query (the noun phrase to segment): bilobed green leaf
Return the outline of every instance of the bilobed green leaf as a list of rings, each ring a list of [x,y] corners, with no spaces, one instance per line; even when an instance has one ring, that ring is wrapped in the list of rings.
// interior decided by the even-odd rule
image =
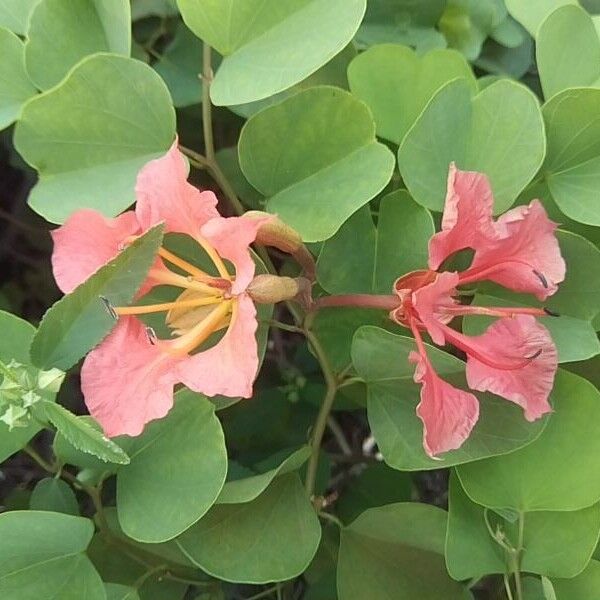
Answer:
[[[52,512],[30,511],[14,511],[0,515],[0,537],[2,541],[0,548],[0,597],[15,600],[30,600],[34,598],[56,598],[62,600],[106,600],[104,585],[92,564],[84,553],[91,539],[94,529],[93,523],[88,519]]]
[[[547,184],[553,197],[561,211],[573,220],[596,226],[600,226],[600,215],[597,191],[600,184],[600,89],[581,88],[566,90],[556,95],[544,105],[543,110],[548,142],[548,151],[543,170]]]
[[[465,600],[470,597],[461,585],[451,580],[446,571],[443,557],[447,518],[443,510],[429,505],[413,503],[398,503],[367,510],[350,525],[342,530],[337,573],[337,587],[339,600],[353,600],[357,598],[368,598],[372,600],[387,600],[391,598],[429,600]]]
[[[148,271],[152,264],[163,237],[163,225],[157,225],[138,238],[115,258],[102,267],[87,280],[52,306],[46,313],[33,339],[30,352],[32,361],[41,368],[49,368],[54,367],[66,370],[95,346],[106,336],[116,323],[104,304],[103,297],[114,306],[123,306],[129,304],[145,279]]]
[[[29,18],[34,8],[41,0],[0,0],[0,26],[5,27],[19,35],[24,35],[27,33]]]
[[[335,235],[324,243],[317,262],[318,281],[329,293],[368,293],[391,294],[394,280],[407,272],[427,267],[427,249],[428,241],[435,231],[433,220],[428,210],[415,202],[404,189],[386,195],[380,202],[377,228],[375,228],[369,207],[364,207],[351,216]]]
[[[0,63],[0,129],[7,127],[17,119],[25,101],[37,94],[37,90],[29,78],[24,65],[24,46],[22,41],[13,33],[7,29],[0,27],[0,55],[3,59]]]
[[[32,492],[30,499],[30,510],[50,511],[79,516],[79,508],[77,500],[71,487],[63,480],[56,478],[45,478],[38,482]]]
[[[215,506],[195,525],[178,538],[178,544],[197,566],[212,575],[227,581],[251,583],[257,584],[294,578],[305,570],[315,554],[321,537],[321,529],[316,515],[297,474],[289,473],[276,478],[263,493],[250,502],[239,504],[220,504]]]
[[[204,0],[201,4],[195,0],[177,0],[184,21],[193,32],[225,57],[218,70],[211,86],[211,98],[216,105],[242,104],[262,99],[282,91],[303,80],[339,53],[350,41],[358,29],[366,8],[366,0],[244,0]]]
[[[304,464],[310,455],[310,447],[304,446],[289,455],[276,467],[265,472],[246,477],[228,480],[223,487],[217,501],[218,504],[235,504],[249,502],[253,500],[261,494],[270,484],[276,477],[298,469]]]
[[[548,99],[557,93],[569,88],[578,87],[600,87],[600,39],[590,15],[582,8],[576,5],[565,5],[552,13],[544,20],[537,35],[536,51],[537,63],[544,97]]]
[[[578,0],[527,0],[527,3],[522,0],[505,0],[506,6],[510,14],[528,30],[531,35],[535,37],[541,24],[551,13],[561,6],[578,4]]]
[[[586,569],[576,577],[569,579],[561,579],[555,578],[551,579],[552,585],[556,594],[556,600],[590,600],[599,596],[600,592],[600,561],[595,560],[591,560]]]
[[[115,55],[97,54],[84,59],[74,67],[60,85],[26,102],[15,132],[15,146],[24,159],[39,172],[40,180],[30,194],[29,205],[51,222],[63,222],[74,210],[85,207],[97,209],[107,216],[115,216],[135,201],[134,187],[138,172],[145,163],[164,154],[173,142],[175,131],[175,115],[166,85],[150,66],[135,60]]]
[[[386,147],[376,141],[374,123],[367,107],[347,92],[334,87],[320,86],[303,91],[272,107],[268,108],[252,117],[243,128],[239,144],[240,166],[248,181],[268,198],[267,208],[297,230],[306,241],[320,241],[333,235],[347,218],[377,194],[389,182],[394,164],[393,155]]]
[[[526,572],[555,577],[573,577],[584,569],[597,543],[600,532],[600,503],[581,510],[554,512],[543,511],[523,513],[523,545],[525,549],[522,556],[521,569]],[[491,536],[485,522],[485,508],[471,501],[463,490],[457,477],[453,475],[450,482],[448,528],[445,553],[449,574],[457,580],[477,578],[494,573],[504,573],[506,568],[505,550]],[[487,518],[493,530],[500,529],[514,547],[518,547],[518,524],[506,521],[488,510]]]
[[[449,164],[454,161],[459,169],[483,172],[490,178],[495,200],[495,213],[503,212],[513,204],[519,194],[532,179],[542,164],[545,154],[544,126],[537,98],[529,89],[514,81],[503,79],[491,84],[474,96],[468,82],[462,78],[448,83],[437,92],[404,138],[398,153],[399,168],[409,191],[416,201],[430,209],[441,211],[444,204]]]
[[[134,438],[123,436],[118,439],[131,457],[130,464],[118,470],[117,477],[117,506],[120,524],[125,534],[140,542],[157,543],[171,539],[190,527],[207,512],[217,498],[224,484],[227,468],[227,457],[223,433],[212,403],[201,395],[178,396],[173,408],[166,417],[147,426],[141,436]]]
[[[445,453],[435,460],[428,457],[422,448],[423,425],[414,412],[420,397],[420,386],[413,381],[414,367],[408,360],[408,354],[416,348],[412,338],[396,335],[374,327],[362,327],[355,334],[352,349],[353,363],[358,373],[366,382],[368,391],[368,418],[374,436],[387,464],[394,468],[407,471],[433,469],[479,460],[487,457],[511,452],[530,443],[539,436],[546,423],[544,419],[530,423],[525,420],[521,409],[508,401],[490,394],[476,393],[480,403],[480,417],[471,434],[461,448]],[[464,382],[464,363],[455,357],[426,344],[429,359],[440,376],[454,385],[467,389]]]
[[[131,47],[131,27],[130,4],[128,0],[41,0],[34,8],[30,17],[25,50],[25,61],[28,73],[35,84],[41,89],[45,90],[60,82],[70,68],[87,56],[100,52],[107,52],[129,56]]]
[[[507,508],[519,511],[573,511],[590,506],[600,500],[600,439],[596,434],[596,424],[600,418],[600,394],[592,384],[574,374],[558,370],[551,399],[554,410],[542,435],[528,446],[509,454],[458,467],[458,473],[463,487],[471,499],[479,504],[493,508]]]
[[[35,407],[36,414],[52,423],[64,438],[74,447],[82,452],[94,455],[102,461],[119,464],[129,464],[129,456],[114,442],[106,437],[96,429],[60,405],[46,400],[41,400]]]
[[[465,78],[475,93],[476,81],[469,65],[462,55],[453,50],[433,50],[420,57],[409,47],[393,44],[374,46],[354,59],[347,70],[351,92],[366,103],[373,113],[377,126],[377,134],[399,145],[405,135],[437,90],[451,80],[461,77]]]

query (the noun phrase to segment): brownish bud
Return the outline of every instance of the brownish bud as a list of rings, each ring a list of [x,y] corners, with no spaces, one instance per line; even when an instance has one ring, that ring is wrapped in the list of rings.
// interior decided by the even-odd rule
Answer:
[[[310,282],[304,278],[293,278],[268,274],[262,274],[256,276],[247,288],[247,292],[255,302],[263,304],[272,304],[278,302],[290,300],[296,300],[304,304],[307,302],[306,297],[310,298]]]
[[[259,219],[269,218],[261,226],[257,234],[256,241],[259,245],[270,246],[277,248],[285,253],[294,254],[303,244],[301,237],[294,229],[283,222],[279,217],[260,211],[249,211],[243,214],[244,218]]]

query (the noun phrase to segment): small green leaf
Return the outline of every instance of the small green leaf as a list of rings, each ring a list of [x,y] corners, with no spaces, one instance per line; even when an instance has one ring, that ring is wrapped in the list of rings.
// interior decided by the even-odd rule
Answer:
[[[239,146],[240,166],[249,182],[264,195],[269,197],[266,206],[299,232],[306,241],[319,241],[331,237],[350,216],[383,189],[392,175],[394,160],[390,151],[376,140],[374,123],[368,107],[348,93],[334,87],[320,86],[304,91],[258,113],[247,122],[242,131]]]
[[[130,465],[119,469],[117,476],[117,505],[120,524],[125,534],[138,541],[152,543],[162,542],[173,538],[191,526],[207,512],[217,498],[224,484],[227,468],[227,457],[223,433],[211,402],[199,394],[178,396],[172,409],[164,419],[150,423],[140,437],[130,438],[123,436],[118,439],[131,457]]]
[[[447,518],[443,510],[429,505],[413,503],[398,503],[367,510],[350,525],[342,530],[338,561],[337,584],[339,600],[353,600],[366,597],[370,600],[388,600],[392,598],[406,598],[422,600],[466,600],[465,591],[462,586],[451,580],[446,571],[443,557]]]
[[[542,24],[537,35],[536,52],[537,64],[544,96],[548,99],[567,88],[582,87],[600,87],[600,40],[591,17],[584,9],[576,5],[565,5],[549,15]]]
[[[204,0],[201,4],[194,0],[177,0],[184,22],[194,33],[225,57],[211,85],[211,98],[216,105],[241,104],[263,99],[288,88],[309,76],[340,52],[350,41],[358,29],[366,8],[366,0],[246,0],[242,3],[231,0]]]
[[[34,8],[41,0],[0,0],[0,26],[5,27],[19,35],[26,35],[30,16]]]
[[[538,437],[546,424],[546,419],[541,419],[529,424],[525,419],[521,408],[508,401],[490,394],[476,393],[480,403],[480,417],[470,436],[459,449],[445,453],[436,460],[429,458],[422,448],[423,426],[414,411],[420,399],[420,386],[413,381],[414,367],[408,360],[408,354],[416,348],[412,338],[396,335],[374,327],[362,327],[356,332],[352,346],[353,363],[358,373],[366,381],[368,392],[368,419],[375,438],[387,464],[400,470],[415,470],[436,469],[511,452],[530,443]],[[432,346],[426,345],[428,355],[438,374],[455,385],[467,389],[464,380],[464,362]]]
[[[25,61],[27,70],[32,80],[40,89],[45,90],[59,83],[71,67],[87,56],[100,52],[107,52],[129,56],[131,47],[130,5],[127,0],[41,0],[36,5],[30,17],[25,48]],[[68,43],[57,43],[57,40],[68,40]]]
[[[56,478],[45,478],[38,482],[32,492],[30,499],[30,510],[50,511],[79,516],[79,506],[75,495],[71,487],[63,480]]]
[[[175,131],[175,114],[166,85],[153,69],[139,61],[115,55],[98,54],[82,59],[59,85],[27,102],[15,130],[14,146],[27,162],[39,171],[40,179],[30,194],[29,205],[50,222],[61,223],[75,210],[84,207],[95,208],[107,216],[115,216],[133,203],[135,182],[139,170],[147,162],[164,154],[173,142]]]
[[[600,418],[600,394],[592,384],[574,374],[558,370],[551,399],[554,410],[542,435],[531,444],[512,453],[471,464],[461,465],[457,470],[463,487],[471,499],[479,504],[493,508],[508,508],[520,511],[572,511],[587,507],[597,502],[600,498],[600,439],[596,434],[596,424]]]
[[[495,200],[495,213],[502,213],[513,204],[517,197],[539,170],[545,155],[544,125],[537,98],[529,89],[514,81],[502,78],[473,96],[470,84],[462,78],[448,83],[437,92],[404,138],[398,153],[399,168],[409,191],[416,201],[430,209],[441,211],[445,200],[449,164],[454,161],[459,169],[483,172],[490,178]]]
[[[41,417],[46,419],[55,426],[58,432],[74,447],[82,452],[93,455],[105,462],[120,464],[129,464],[129,456],[116,444],[90,425],[60,405],[43,399],[36,407]]]
[[[49,368],[54,367],[66,370],[102,340],[115,325],[115,320],[104,305],[103,298],[115,306],[123,306],[129,304],[145,279],[148,271],[152,264],[163,237],[163,225],[157,225],[138,238],[115,258],[102,267],[93,275],[72,292],[61,299],[46,312],[38,330],[33,339],[30,352],[32,361],[41,368]]]
[[[92,537],[94,526],[89,519],[51,512],[29,511],[14,511],[0,515],[0,538],[2,542],[0,549],[0,597],[12,600],[30,600],[34,598],[59,598],[63,600],[106,600],[104,585],[92,564],[84,553]]]
[[[257,584],[292,579],[304,571],[317,551],[321,535],[321,529],[316,515],[297,474],[289,473],[276,478],[265,491],[252,501],[241,504],[220,504],[215,506],[195,525],[178,538],[178,544],[194,563],[208,573],[227,581]]]
[[[24,102],[38,93],[36,89],[29,78],[24,65],[24,46],[22,41],[8,29],[0,28],[0,55],[3,59],[0,63],[0,129],[3,129],[13,123],[18,117]]]
[[[542,22],[554,11],[561,6],[578,4],[578,0],[528,0],[524,3],[523,0],[505,0],[506,7],[511,15],[528,30],[531,35],[535,37]]]

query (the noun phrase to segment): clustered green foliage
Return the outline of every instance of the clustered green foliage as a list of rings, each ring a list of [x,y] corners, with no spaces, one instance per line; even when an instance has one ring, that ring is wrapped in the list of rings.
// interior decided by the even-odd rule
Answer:
[[[434,461],[422,449],[422,425],[415,413],[420,391],[407,358],[414,341],[376,310],[329,308],[303,319],[300,309],[275,308],[274,322],[263,309],[263,365],[252,399],[239,402],[178,390],[170,414],[148,425],[140,437],[107,439],[92,418],[73,414],[75,385],[61,386],[65,372],[76,373],[76,364],[115,324],[97,300],[105,294],[129,304],[147,273],[164,236],[160,226],[147,232],[89,280],[50,308],[38,328],[19,317],[0,287],[0,357],[0,460],[37,462],[35,479],[1,500],[6,511],[0,514],[0,598],[8,600],[237,600],[254,598],[321,600],[594,600],[600,598],[600,378],[600,13],[595,0],[130,0],[0,0],[0,128],[11,128],[14,150],[40,176],[28,199],[29,207],[50,223],[61,224],[76,208],[93,208],[111,217],[131,206],[138,169],[166,152],[177,134],[190,159],[196,184],[218,191],[225,211],[257,209],[275,213],[300,233],[318,261],[315,294],[389,293],[395,278],[427,265],[427,241],[439,225],[449,163],[490,176],[497,214],[537,197],[560,227],[559,244],[567,265],[567,279],[545,305],[562,316],[542,319],[558,347],[560,365],[551,399],[554,413],[529,424],[518,407],[491,394],[480,394],[481,417],[466,444]],[[460,386],[465,377],[462,358],[428,346],[431,361],[441,376]],[[518,298],[494,285],[474,289],[477,305],[540,305],[531,297]],[[461,325],[468,334],[482,333],[489,320],[470,316]],[[280,273],[294,274],[295,264],[278,254],[271,255]],[[329,426],[322,440],[316,423]]]

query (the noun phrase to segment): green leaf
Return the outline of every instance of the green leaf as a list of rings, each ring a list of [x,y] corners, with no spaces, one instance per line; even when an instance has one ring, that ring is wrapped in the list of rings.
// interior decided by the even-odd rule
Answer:
[[[527,3],[522,0],[505,0],[506,7],[511,15],[528,30],[531,35],[535,37],[540,26],[545,19],[554,11],[558,8],[565,5],[578,5],[578,0],[527,0]]]
[[[106,600],[140,600],[140,596],[135,588],[119,584],[108,583],[105,584],[106,594]]]
[[[181,23],[177,28],[172,42],[168,45],[158,61],[153,65],[155,69],[161,76],[169,88],[175,107],[183,107],[200,103],[202,96],[202,83],[201,79],[202,61],[202,44],[194,34]]]
[[[237,195],[246,207],[257,210],[262,210],[264,207],[264,198],[248,181],[241,170],[239,162],[237,147],[222,148],[216,152],[216,159],[222,171],[232,186]]]
[[[194,526],[178,538],[178,544],[194,563],[208,573],[223,580],[256,584],[292,579],[304,571],[317,551],[321,535],[321,529],[316,515],[297,474],[289,473],[276,478],[263,493],[253,500],[242,504],[220,504],[214,507]]]
[[[383,189],[392,175],[394,161],[392,153],[375,139],[375,126],[368,108],[350,94],[337,88],[322,86],[303,91],[257,114],[248,121],[242,131],[239,145],[240,165],[249,182],[268,198],[267,209],[276,213],[299,232],[306,241],[319,241],[332,236],[346,219]]]
[[[427,267],[428,241],[435,231],[433,220],[428,210],[416,203],[405,190],[399,190],[386,195],[380,202],[377,229],[373,222],[369,207],[363,207],[348,219],[333,237],[324,243],[317,262],[318,281],[329,293],[391,293],[394,281],[404,273]]]
[[[77,500],[72,489],[65,481],[55,478],[45,478],[38,482],[32,492],[30,499],[30,510],[51,511],[77,516],[79,514],[79,508]]]
[[[554,410],[542,435],[528,446],[505,456],[494,457],[484,461],[460,466],[458,472],[462,485],[471,499],[479,504],[493,508],[508,508],[520,511],[552,510],[557,511],[576,510],[590,506],[600,500],[600,439],[596,434],[595,425],[600,417],[600,394],[591,383],[573,374],[558,370],[551,399]]]
[[[523,513],[523,552],[521,566],[522,571],[555,577],[573,577],[584,569],[597,543],[600,532],[600,503],[577,511],[548,512],[544,511]],[[485,508],[471,501],[464,492],[456,476],[452,476],[450,484],[448,528],[446,543],[446,560],[449,573],[455,580],[477,578],[494,573],[503,574],[506,568],[505,550],[491,536],[485,524]],[[488,511],[488,518],[493,531],[499,530],[504,533],[513,547],[518,547],[518,524],[509,522]]]
[[[129,463],[129,456],[116,444],[90,425],[60,405],[46,400],[41,400],[35,407],[39,415],[52,423],[64,438],[74,447],[84,453],[91,454],[103,461],[123,465]]]
[[[503,212],[512,205],[519,194],[536,174],[545,156],[544,126],[537,99],[531,91],[518,83],[507,79],[498,80],[473,96],[469,83],[462,78],[448,83],[437,92],[405,137],[397,155],[400,171],[409,190],[416,201],[431,209],[441,211],[444,204],[449,164],[454,160],[460,169],[484,172],[490,178],[495,198],[495,213]]]
[[[443,557],[447,518],[445,511],[429,505],[413,503],[400,503],[367,510],[349,526],[342,529],[338,563],[337,582],[339,600],[354,600],[359,597],[371,600],[387,600],[394,598],[428,600],[464,600],[468,597],[461,585],[452,581],[447,574]]]
[[[545,99],[550,97],[568,88],[579,87],[600,87],[600,40],[592,19],[588,13],[577,5],[566,5],[551,13],[542,24],[537,35],[536,52],[538,70]]]
[[[26,35],[30,16],[34,8],[41,0],[0,0],[0,26],[5,27],[19,35]]]
[[[299,469],[306,461],[310,455],[310,447],[304,446],[287,456],[277,467],[276,467],[265,472],[248,477],[228,480],[225,484],[217,500],[217,504],[238,504],[252,501],[262,493],[271,483],[276,477]]]
[[[584,571],[576,577],[571,579],[551,579],[556,595],[556,600],[590,600],[597,597],[600,593],[600,561],[592,560]]]
[[[40,89],[45,90],[59,83],[71,68],[87,56],[100,52],[105,52],[129,56],[131,48],[131,27],[130,6],[128,0],[41,0],[35,7],[30,17],[25,48],[25,61],[28,72],[32,80]]]
[[[597,209],[597,191],[600,184],[600,89],[571,89],[557,94],[544,105],[543,112],[547,132],[548,150],[543,170],[550,191],[560,210],[575,221],[600,226],[600,215]]]
[[[91,539],[94,529],[91,520],[58,513],[34,511],[14,511],[0,515],[0,538],[3,542],[0,548],[0,597],[12,600],[30,600],[34,598],[59,598],[63,600],[105,600],[104,586],[98,574],[84,553]]]
[[[29,203],[32,208],[51,222],[63,222],[74,210],[85,207],[95,208],[107,216],[113,216],[121,212],[135,200],[134,189],[137,173],[144,164],[164,154],[172,143],[175,131],[175,115],[166,86],[152,68],[136,60],[114,55],[98,54],[86,58],[76,65],[60,85],[28,101],[25,105],[15,131],[15,147],[27,162],[39,171],[40,180],[30,194]]]
[[[30,323],[10,313],[0,310],[0,348],[0,361],[7,364],[14,360],[22,364],[29,364],[29,348],[36,330]],[[41,427],[34,422],[23,428],[19,427],[9,431],[8,427],[4,422],[0,422],[0,462],[2,462],[25,446],[33,436],[40,431]]]
[[[447,45],[444,36],[435,28],[444,10],[447,0],[420,0],[416,2],[412,0],[369,0],[367,6],[367,12],[355,39],[360,46],[367,47],[375,44],[392,43],[398,43],[416,47],[418,52],[424,52],[433,48],[442,48]]]
[[[225,57],[211,85],[211,98],[216,105],[234,105],[260,100],[288,88],[309,76],[340,52],[350,41],[356,32],[365,13],[366,0],[247,0],[240,2],[233,0],[204,0],[201,4],[194,0],[177,0],[184,22],[194,33]]]
[[[139,437],[131,438],[122,437],[118,438],[130,455],[131,463],[120,469],[117,475],[117,505],[120,524],[125,534],[141,542],[156,543],[171,539],[190,527],[204,515],[216,500],[224,484],[227,468],[227,457],[223,433],[212,403],[199,395],[178,397],[173,408],[164,419],[150,423]]]
[[[374,327],[362,327],[355,334],[352,349],[353,363],[358,373],[366,382],[368,390],[368,418],[374,436],[387,464],[399,470],[414,470],[437,469],[510,452],[530,443],[539,436],[546,423],[543,418],[531,424],[525,420],[521,409],[508,401],[490,394],[477,394],[480,404],[480,417],[470,436],[460,449],[444,453],[438,461],[428,457],[422,448],[423,425],[414,412],[420,397],[420,386],[413,381],[414,366],[408,360],[409,353],[415,349],[414,339],[402,336],[398,336]],[[438,374],[455,385],[467,389],[464,383],[464,363],[455,357],[426,344],[429,357]]]
[[[148,271],[152,264],[163,237],[163,225],[157,225],[138,238],[115,258],[102,267],[87,280],[52,306],[46,313],[33,339],[30,352],[32,361],[41,368],[49,368],[54,367],[66,370],[102,340],[114,326],[116,322],[104,305],[102,297],[115,306],[123,306],[129,304],[145,279]]]
[[[493,75],[506,76],[516,79],[521,79],[529,70],[533,62],[533,39],[525,33],[523,42],[518,47],[506,47],[489,38],[484,45],[481,54],[475,62],[475,66],[488,72]]]
[[[461,77],[465,78],[475,93],[476,81],[467,61],[457,51],[441,49],[431,51],[420,57],[409,47],[392,44],[386,44],[373,47],[356,57],[349,66],[348,77],[352,93],[367,104],[373,113],[377,127],[377,135],[400,145],[405,135],[438,89],[451,80]]]
[[[0,27],[0,54],[2,58],[0,65],[0,129],[3,129],[13,123],[18,117],[25,101],[36,95],[37,91],[28,76],[24,63],[24,44],[17,36],[7,29]]]

